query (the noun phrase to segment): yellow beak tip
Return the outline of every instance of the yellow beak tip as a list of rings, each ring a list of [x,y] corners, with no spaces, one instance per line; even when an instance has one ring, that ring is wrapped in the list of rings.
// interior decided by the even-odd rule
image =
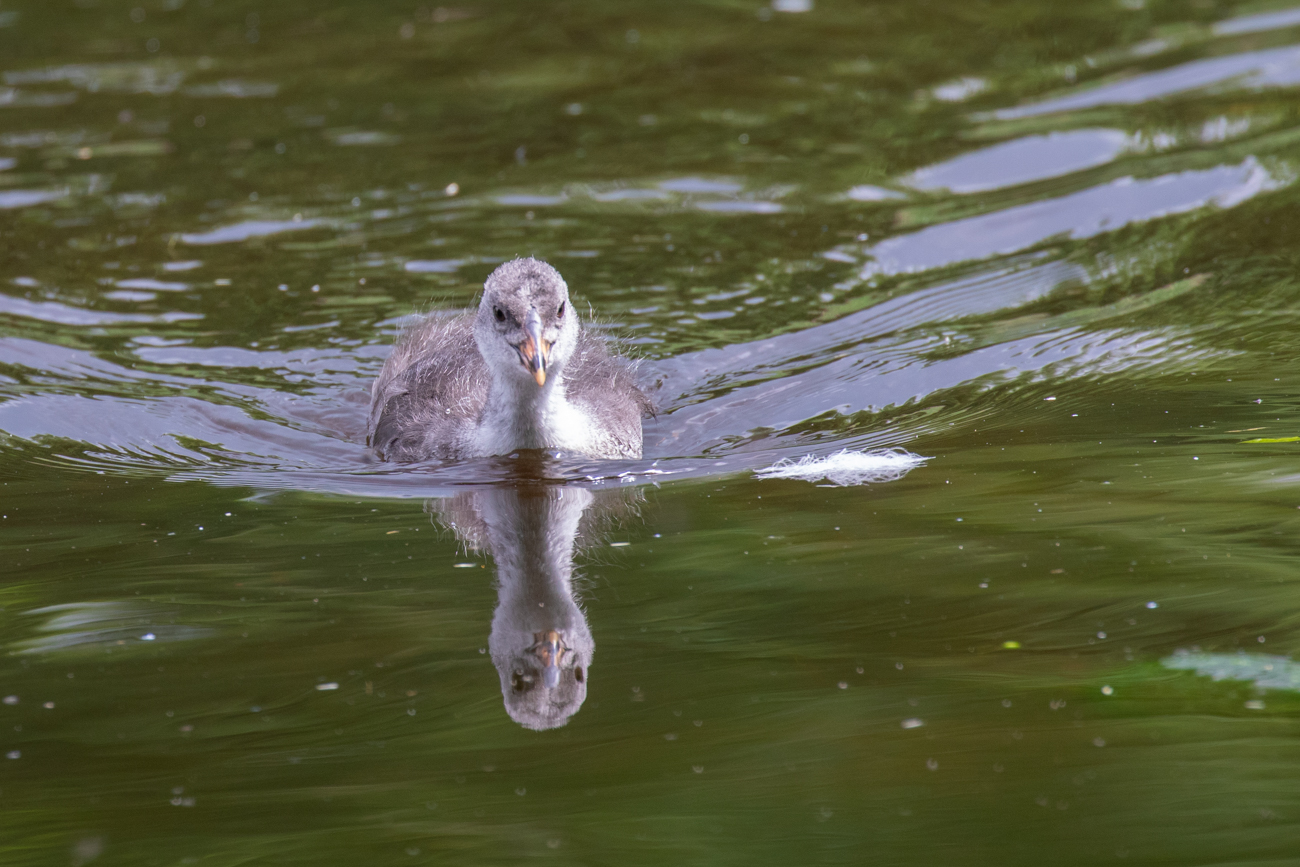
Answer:
[[[539,387],[544,385],[546,380],[546,371],[543,369],[538,369],[534,371],[534,379]]]

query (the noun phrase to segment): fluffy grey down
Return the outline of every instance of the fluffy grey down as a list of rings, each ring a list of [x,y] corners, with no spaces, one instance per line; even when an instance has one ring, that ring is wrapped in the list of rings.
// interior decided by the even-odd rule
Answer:
[[[489,277],[479,311],[450,317],[431,315],[404,332],[374,384],[368,428],[370,444],[383,460],[400,461],[466,459],[530,448],[558,449],[599,458],[639,458],[642,450],[641,418],[651,412],[651,404],[635,383],[631,362],[610,354],[602,338],[581,329],[567,297],[567,287],[554,268],[531,258],[505,263]],[[547,334],[555,335],[545,385],[537,386],[520,359],[514,319],[540,318]]]

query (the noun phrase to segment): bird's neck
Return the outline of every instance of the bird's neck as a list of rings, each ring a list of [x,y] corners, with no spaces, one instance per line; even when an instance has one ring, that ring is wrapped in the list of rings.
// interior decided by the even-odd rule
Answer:
[[[500,375],[494,376],[488,394],[480,426],[483,436],[493,439],[489,453],[501,454],[518,449],[559,447],[561,443],[557,438],[557,428],[569,408],[562,373],[557,369],[541,388],[530,380]]]

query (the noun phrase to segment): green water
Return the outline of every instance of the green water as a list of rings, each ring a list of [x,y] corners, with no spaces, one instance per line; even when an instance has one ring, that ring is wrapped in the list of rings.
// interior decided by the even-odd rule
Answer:
[[[454,6],[311,0],[6,0],[0,7],[0,691],[0,856],[3,865],[832,864],[925,865],[1300,865],[1297,545],[1300,522],[1300,339],[1300,10],[1281,4],[1162,2],[483,2]],[[584,314],[634,356],[661,412],[646,424],[646,459],[605,464],[533,456],[441,467],[380,465],[364,447],[367,388],[407,315],[468,305],[495,264],[518,255],[542,256],[562,270]],[[584,680],[567,668],[561,725],[534,731],[512,697],[510,654],[539,608],[559,612]],[[773,464],[848,450],[906,460],[876,478],[762,478]]]

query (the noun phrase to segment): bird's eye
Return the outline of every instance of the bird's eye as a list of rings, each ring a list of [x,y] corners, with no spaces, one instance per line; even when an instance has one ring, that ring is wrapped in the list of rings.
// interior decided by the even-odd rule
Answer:
[[[502,309],[498,308],[494,308],[494,316],[498,322],[504,322],[506,317]]]
[[[566,307],[566,303],[562,301],[559,306],[557,310],[557,317],[561,317],[564,315]]]

